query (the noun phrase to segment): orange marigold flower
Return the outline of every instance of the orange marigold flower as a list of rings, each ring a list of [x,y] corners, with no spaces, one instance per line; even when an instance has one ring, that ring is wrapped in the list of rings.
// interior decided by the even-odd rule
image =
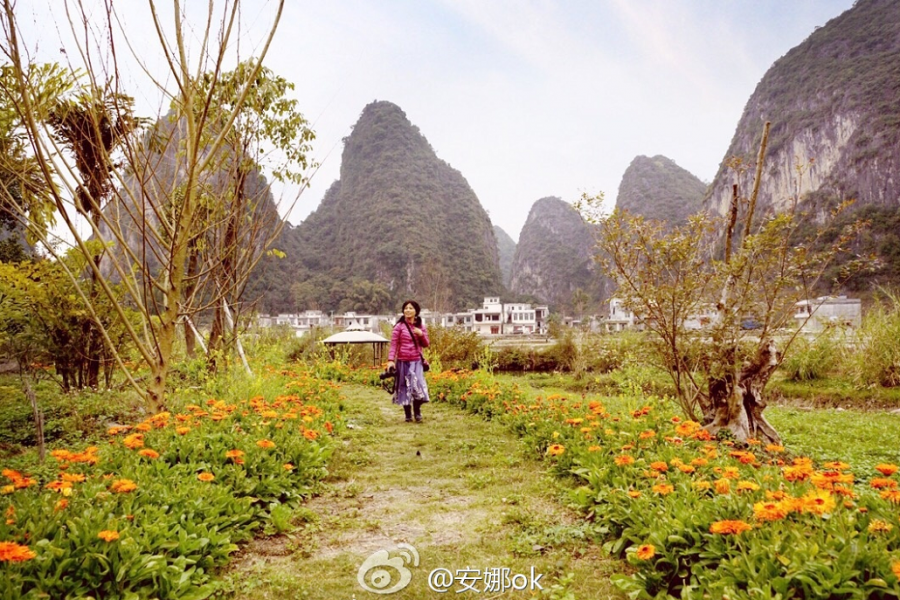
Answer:
[[[831,491],[832,491],[842,496],[850,498],[856,498],[857,494],[853,490],[842,485],[835,485]]]
[[[835,508],[836,504],[835,499],[828,491],[815,489],[805,494],[797,500],[801,511],[821,515],[829,513]]]
[[[875,466],[875,469],[887,477],[892,475],[897,472],[900,468],[896,465],[892,464],[883,463]]]
[[[692,487],[697,490],[702,491],[710,489],[712,486],[710,482],[706,481],[696,481],[692,483]]]
[[[663,472],[668,471],[668,466],[666,462],[662,461],[655,461],[650,463],[650,468],[656,471]]]
[[[547,452],[551,456],[558,456],[562,455],[565,451],[565,447],[560,444],[553,444],[548,447]]]
[[[900,579],[900,561],[896,561],[892,563],[891,568],[892,571],[897,578]]]
[[[256,442],[257,446],[261,448],[267,449],[274,448],[276,444],[272,441],[267,439],[263,439]]]
[[[117,493],[127,493],[136,490],[138,486],[130,479],[121,479],[113,482],[110,487],[110,491]]]
[[[867,528],[868,532],[873,533],[888,533],[893,529],[893,525],[885,521],[876,519],[871,521]]]
[[[664,496],[674,492],[674,487],[669,484],[659,484],[652,487],[652,491],[659,494]]]
[[[64,499],[61,499],[55,504],[54,509],[55,511],[59,511],[63,510],[68,507],[69,502],[67,499],[63,498]]]
[[[304,437],[309,440],[314,440],[318,437],[318,433],[316,430],[308,429],[304,429],[303,432]]]
[[[211,473],[206,472],[202,472],[197,475],[198,480],[205,482],[210,482],[214,480],[215,476]]]
[[[602,449],[601,446],[595,445],[590,445],[587,450],[592,453],[600,451]]]
[[[675,431],[678,435],[682,436],[687,437],[691,436],[697,432],[701,429],[700,423],[693,421],[689,420],[679,424],[675,427]]]
[[[720,494],[728,494],[730,491],[730,483],[728,479],[719,479],[714,482],[714,487],[716,492]]]
[[[639,546],[635,553],[636,558],[640,560],[648,560],[653,557],[656,553],[655,547],[650,544],[646,544]]]
[[[740,470],[736,467],[725,467],[721,472],[721,476],[725,479],[738,479],[740,476]]]
[[[70,473],[63,473],[61,476],[63,481],[69,482],[76,483],[84,482],[86,480],[86,476],[82,474]]]
[[[750,481],[743,480],[738,483],[736,488],[738,492],[745,491],[756,491],[760,489],[760,487],[757,483]]]
[[[900,490],[887,490],[880,493],[881,498],[886,500],[894,504],[900,505]]]
[[[119,539],[120,535],[117,531],[113,530],[104,530],[99,532],[97,537],[107,542],[111,542]]]
[[[326,421],[324,425],[324,426],[326,430],[330,435],[332,433],[334,428],[333,424],[329,421]]]
[[[830,461],[823,464],[824,468],[831,470],[842,471],[850,468],[850,464],[840,461]]]
[[[138,452],[138,454],[146,458],[153,459],[157,459],[160,455],[158,452],[151,449],[143,449]]]
[[[180,426],[175,428],[175,430],[178,435],[185,435],[191,431],[191,428],[187,426]]]
[[[630,450],[634,449],[635,446],[632,444],[626,444],[621,447],[621,451],[625,452]]]
[[[714,534],[739,534],[752,529],[752,525],[739,520],[725,520],[714,522],[710,527],[710,532]]]
[[[695,472],[695,467],[688,465],[687,465],[682,464],[677,467],[681,472],[688,474]]]
[[[765,446],[765,450],[771,453],[784,453],[784,446],[775,444],[769,444]]]
[[[614,459],[614,463],[618,466],[624,466],[634,464],[635,460],[633,456],[623,454],[618,456]]]
[[[289,463],[285,463],[283,466],[283,468],[287,471],[291,471],[295,468],[293,464]]]
[[[124,446],[130,449],[136,449],[142,447],[144,443],[143,439],[144,435],[140,433],[136,433],[125,437],[123,441]]]
[[[691,465],[696,466],[703,466],[707,465],[709,461],[707,459],[697,457],[699,458],[696,458],[691,461]]]
[[[62,493],[65,489],[71,490],[72,486],[72,483],[67,481],[54,481],[45,485],[45,489],[47,489],[58,492]]]
[[[152,424],[149,422],[145,421],[136,426],[135,427],[136,430],[142,432],[147,432],[151,430],[152,430]]]
[[[756,520],[761,521],[771,521],[780,520],[786,517],[789,512],[789,508],[781,502],[770,502],[759,502],[754,504],[753,509]]]
[[[647,430],[640,433],[639,436],[640,439],[648,439],[652,438],[656,436],[656,432],[653,430]]]
[[[225,456],[227,458],[234,459],[242,457],[244,454],[244,452],[240,450],[234,449],[232,450],[226,451]]]
[[[0,562],[23,562],[31,559],[35,557],[36,553],[30,550],[28,546],[20,545],[13,542],[0,542]]]
[[[871,487],[878,489],[897,489],[897,481],[892,479],[884,478],[873,478],[870,482]]]
[[[642,495],[640,491],[635,490],[631,490],[627,493],[629,497],[634,498],[638,498]]]
[[[108,435],[113,436],[117,435],[124,431],[126,431],[131,428],[128,426],[112,426],[107,430]]]

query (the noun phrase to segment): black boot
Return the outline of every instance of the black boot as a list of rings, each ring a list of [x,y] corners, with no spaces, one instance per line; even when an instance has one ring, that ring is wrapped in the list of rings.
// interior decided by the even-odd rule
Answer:
[[[414,410],[415,422],[420,423],[422,422],[421,408],[422,402],[414,401],[413,406]]]
[[[404,405],[403,407],[405,415],[405,422],[409,423],[413,422],[412,413],[412,408],[408,405]]]

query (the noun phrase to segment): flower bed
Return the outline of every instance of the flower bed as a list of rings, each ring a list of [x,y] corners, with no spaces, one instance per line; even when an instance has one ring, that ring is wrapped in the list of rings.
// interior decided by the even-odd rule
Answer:
[[[135,425],[110,428],[106,443],[75,450],[56,449],[46,464],[26,472],[3,468],[0,483],[0,508],[5,515],[0,527],[0,598],[54,597],[104,597],[206,598],[214,591],[209,570],[225,563],[239,543],[269,521],[271,508],[305,498],[324,475],[331,451],[330,434],[340,422],[340,396],[335,386],[304,373],[269,373],[267,387],[279,392],[232,400],[210,399],[153,416]]]
[[[713,439],[699,425],[670,414],[667,403],[650,397],[626,412],[609,412],[601,402],[559,395],[527,399],[515,385],[498,383],[489,377],[464,373],[444,373],[429,375],[432,398],[450,402],[489,419],[500,419],[549,461],[557,474],[579,478],[571,497],[595,523],[611,554],[627,558],[634,573],[616,576],[616,583],[633,597],[778,598],[900,598],[900,485],[895,464],[880,464],[870,472],[854,472],[849,464],[837,461],[816,465],[809,458],[790,456],[783,447],[753,443],[741,448],[730,441]]]

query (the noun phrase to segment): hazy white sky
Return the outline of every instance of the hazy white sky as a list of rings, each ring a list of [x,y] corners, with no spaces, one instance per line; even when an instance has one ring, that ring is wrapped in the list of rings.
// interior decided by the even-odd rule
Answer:
[[[269,68],[295,83],[300,108],[318,133],[313,152],[321,167],[289,218],[296,224],[317,207],[326,189],[339,177],[342,143],[365,105],[377,99],[397,103],[428,140],[438,155],[462,173],[495,223],[516,240],[533,202],[550,195],[572,202],[583,193],[605,193],[609,204],[614,202],[623,173],[635,156],[663,154],[705,181],[713,179],[748,97],[771,64],[823,24],[851,7],[853,0],[304,0],[288,0],[268,61]],[[41,58],[62,61],[57,47],[65,45],[67,25],[59,1],[18,0],[17,15],[29,39],[41,40]],[[273,1],[244,1],[241,27],[248,31],[245,55],[272,12]],[[142,7],[122,16],[139,48],[149,25]],[[136,0],[114,3],[119,12],[144,4]],[[189,0],[191,11],[207,3]]]

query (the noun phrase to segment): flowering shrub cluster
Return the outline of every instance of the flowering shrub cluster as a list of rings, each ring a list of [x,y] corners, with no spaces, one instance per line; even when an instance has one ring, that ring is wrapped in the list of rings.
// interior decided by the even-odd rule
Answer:
[[[47,465],[35,466],[32,473],[3,468],[0,482],[0,598],[47,597],[103,597],[207,598],[213,591],[209,570],[224,563],[240,542],[269,521],[271,508],[307,497],[326,472],[326,463],[331,452],[330,435],[340,423],[340,394],[335,386],[305,373],[268,372],[265,387],[276,392],[231,400],[212,398],[174,408],[132,425],[109,428],[107,442],[86,448],[53,450]]]
[[[648,397],[628,411],[609,412],[602,402],[556,395],[528,399],[516,386],[469,373],[444,373],[429,375],[432,398],[452,402],[486,418],[499,419],[522,436],[533,449],[549,459],[559,475],[576,475],[583,483],[571,492],[574,500],[590,515],[611,554],[626,557],[635,572],[615,577],[617,584],[638,599],[671,596],[717,598],[900,598],[900,481],[896,464],[879,464],[870,472],[855,472],[848,463],[837,461],[817,465],[809,458],[790,456],[783,447],[752,442],[742,448],[729,441],[713,439],[698,423],[682,420],[667,412],[668,404]]]

